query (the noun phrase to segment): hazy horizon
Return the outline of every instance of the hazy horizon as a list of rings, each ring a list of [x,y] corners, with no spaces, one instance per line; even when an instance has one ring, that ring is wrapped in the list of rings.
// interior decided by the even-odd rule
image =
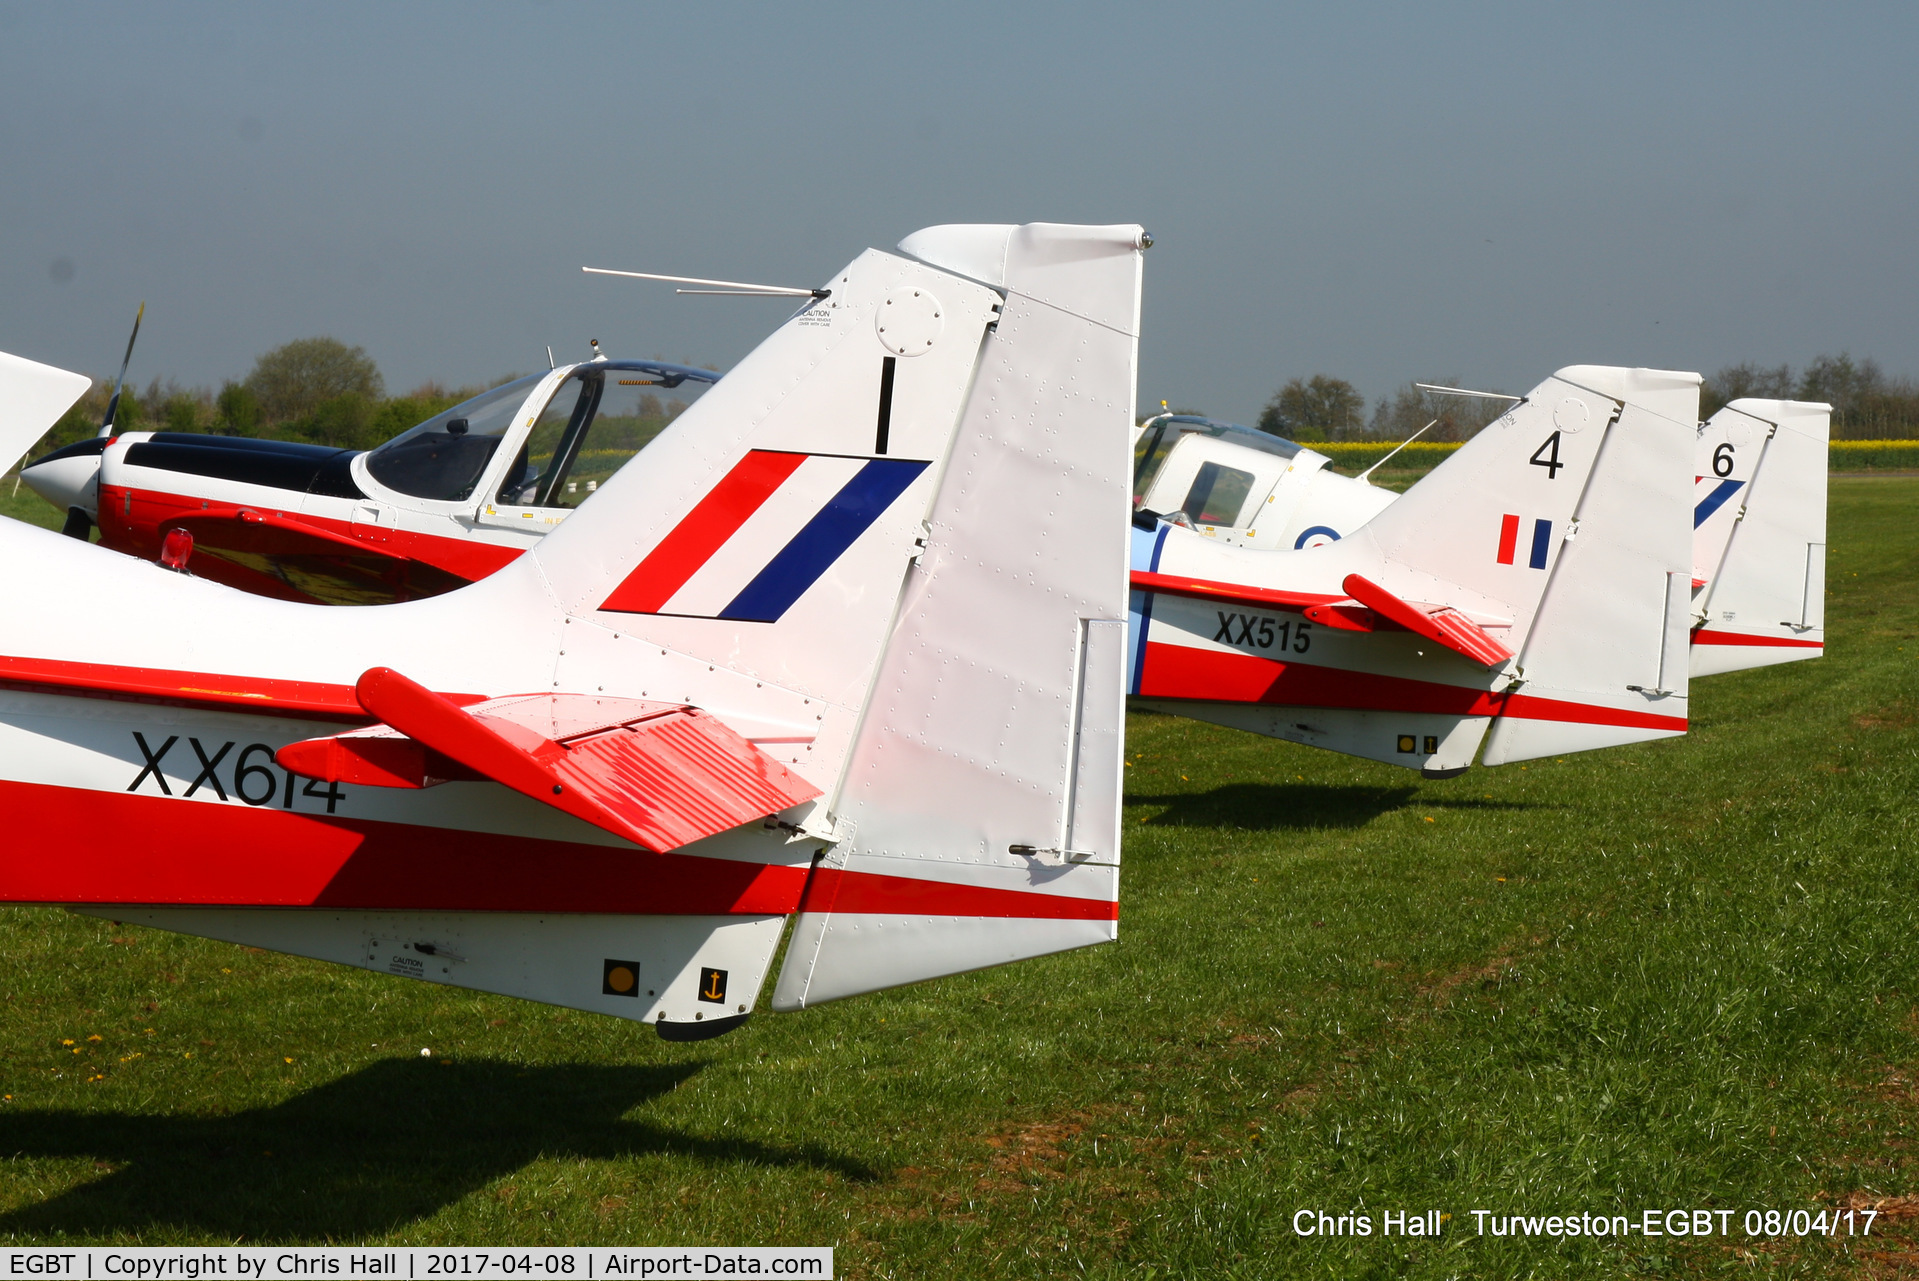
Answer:
[[[1912,140],[1918,107],[1906,83],[1919,15],[1894,7],[1617,6],[1581,11],[1497,5],[1323,9],[998,6],[914,11],[852,5],[784,9],[531,5],[290,8],[0,5],[0,137],[9,179],[0,197],[0,349],[110,378],[140,300],[148,312],[130,377],[217,386],[281,342],[322,333],[368,349],[395,393],[430,379],[457,386],[584,355],[595,336],[611,352],[731,366],[792,308],[781,301],[675,298],[669,286],[582,276],[584,264],[793,284],[818,283],[866,246],[889,248],[919,226],[952,221],[1141,221],[1159,240],[1148,256],[1140,395],[1247,422],[1285,379],[1319,372],[1349,379],[1373,402],[1411,377],[1521,390],[1568,363],[1639,364],[1711,371],[1741,361],[1794,365],[1841,350],[1919,375]]]

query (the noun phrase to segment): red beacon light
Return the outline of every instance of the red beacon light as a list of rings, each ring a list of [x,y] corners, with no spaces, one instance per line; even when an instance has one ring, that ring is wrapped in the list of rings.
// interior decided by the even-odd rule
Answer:
[[[187,563],[194,549],[193,535],[184,528],[175,527],[168,530],[163,541],[159,557],[159,564],[170,571],[187,573]]]

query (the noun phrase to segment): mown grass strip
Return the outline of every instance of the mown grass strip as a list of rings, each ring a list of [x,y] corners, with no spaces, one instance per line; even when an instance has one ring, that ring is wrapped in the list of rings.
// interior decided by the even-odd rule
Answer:
[[[1875,1242],[1547,1241],[1472,1236],[1470,1210],[1541,1213],[1912,1204],[1919,1018],[1915,790],[1919,780],[1919,536],[1911,522],[1919,481],[1834,478],[1827,658],[1699,682],[1685,739],[1426,781],[1401,771],[1167,717],[1135,717],[1130,726],[1122,942],[774,1018],[709,1044],[670,1046],[637,1026],[35,909],[0,911],[0,1237],[13,1241],[318,1241],[836,1244],[843,1276],[1098,1277],[1820,1275],[1919,1257],[1909,1217],[1886,1218]],[[1440,1209],[1453,1215],[1444,1239],[1297,1237],[1290,1224],[1298,1210]]]

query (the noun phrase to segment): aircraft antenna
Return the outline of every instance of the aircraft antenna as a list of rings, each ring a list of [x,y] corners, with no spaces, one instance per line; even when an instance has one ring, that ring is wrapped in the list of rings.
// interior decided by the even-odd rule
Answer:
[[[1358,476],[1357,480],[1362,483],[1370,484],[1369,478],[1372,473],[1437,423],[1439,419],[1434,419],[1428,423]]]
[[[144,312],[144,300],[136,313],[136,317],[113,393],[103,417],[103,423],[96,435],[103,437],[111,435],[114,425],[125,376]]]
[[[548,356],[549,364],[549,370],[556,368],[556,363],[551,345],[549,343],[546,347],[546,352]]]
[[[1482,397],[1517,402],[1524,400],[1524,397],[1507,394],[1454,388],[1421,383],[1413,383],[1416,388],[1436,393],[1467,397]]]
[[[640,272],[583,267],[585,273],[654,280],[685,285],[710,286],[710,288],[676,289],[677,294],[701,294],[719,296],[766,296],[826,298],[832,293],[829,289],[776,286]]]

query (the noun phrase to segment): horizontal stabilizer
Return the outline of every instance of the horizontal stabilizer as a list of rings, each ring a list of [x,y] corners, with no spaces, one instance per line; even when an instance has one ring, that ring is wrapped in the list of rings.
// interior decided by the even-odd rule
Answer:
[[[417,788],[452,780],[490,779],[660,854],[809,800],[821,793],[716,719],[690,706],[569,694],[526,696],[462,707],[390,669],[374,667],[361,677],[354,690],[364,710],[384,723],[374,728],[289,744],[276,755],[281,766],[304,777],[377,786]]]
[[[1457,610],[1447,606],[1408,602],[1358,574],[1348,574],[1341,585],[1355,601],[1395,624],[1437,643],[1489,668],[1496,667],[1512,658],[1514,654]]]
[[[1340,597],[1322,592],[1300,592],[1171,574],[1134,570],[1130,574],[1130,585],[1133,590],[1159,593],[1283,610],[1304,610],[1314,606],[1336,602]]]

